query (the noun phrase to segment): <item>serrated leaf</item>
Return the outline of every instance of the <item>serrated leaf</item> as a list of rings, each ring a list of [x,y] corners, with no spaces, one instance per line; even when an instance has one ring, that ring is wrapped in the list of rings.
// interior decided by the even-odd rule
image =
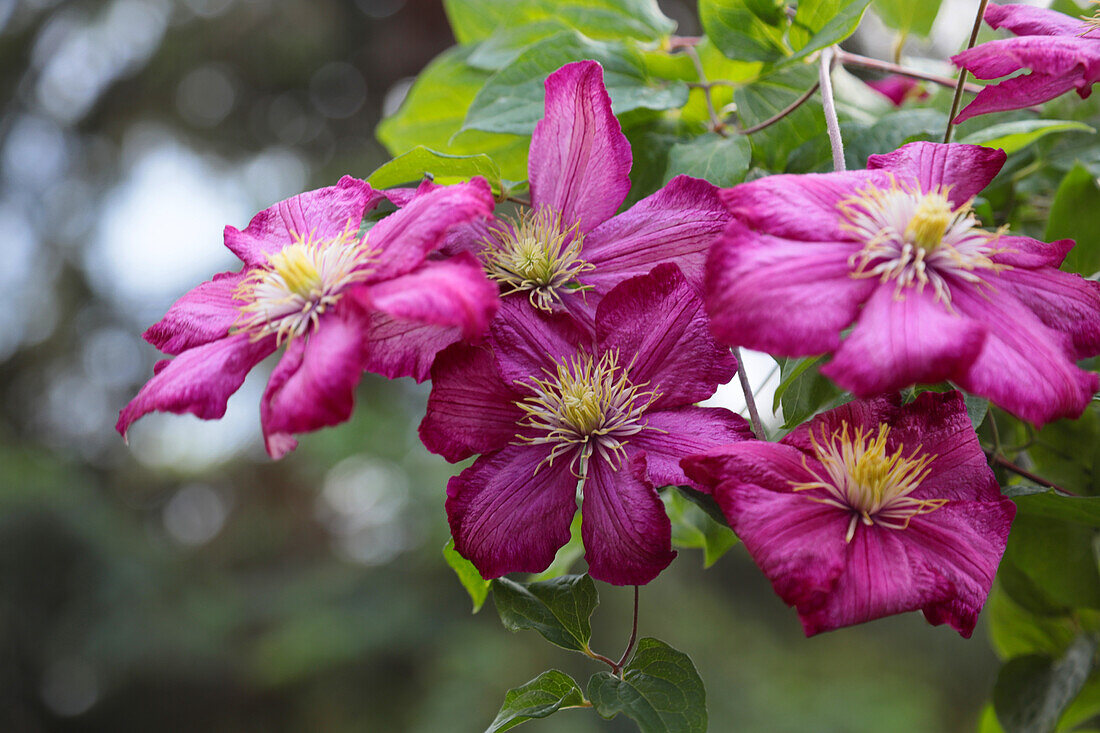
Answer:
[[[1050,240],[1069,238],[1076,240],[1076,245],[1068,254],[1062,266],[1063,270],[1089,276],[1100,270],[1100,188],[1095,177],[1085,167],[1078,163],[1064,177],[1058,188],[1049,213],[1045,239]]]
[[[454,547],[453,539],[449,539],[442,552],[445,560],[452,569],[460,582],[469,595],[473,604],[473,613],[477,613],[483,605],[488,595],[490,582],[484,579],[470,561],[461,556]]]
[[[590,616],[598,604],[598,595],[594,583],[588,575],[570,575],[548,580],[523,584],[504,578],[492,581],[494,603],[505,627],[512,631],[527,629],[535,630],[552,643],[570,650],[585,651],[591,636]]]
[[[367,181],[374,188],[383,189],[405,184],[415,184],[427,176],[439,184],[445,185],[469,180],[476,176],[484,177],[495,192],[499,193],[502,185],[499,168],[488,155],[458,156],[437,152],[423,146],[418,146],[382,165],[368,176]]]
[[[619,114],[638,109],[665,110],[683,106],[687,102],[688,90],[685,82],[652,80],[648,77],[644,59],[637,51],[620,42],[595,41],[573,31],[567,31],[548,37],[527,48],[511,63],[495,74],[476,95],[470,106],[462,129],[529,135],[538,121],[544,116],[545,81],[548,75],[567,63],[587,59],[598,61],[603,67],[604,83],[611,98],[613,111]]]
[[[444,7],[456,38],[461,44],[475,43],[491,36],[495,31],[551,19],[562,23],[594,38],[630,38],[640,40],[658,40],[675,30],[675,22],[662,13],[656,0],[444,0]]]
[[[569,676],[557,670],[548,670],[522,686],[509,690],[505,696],[504,702],[498,714],[484,733],[499,733],[510,729],[528,720],[547,717],[564,707],[580,705],[584,702],[583,694],[578,684]]]
[[[707,729],[706,697],[703,683],[689,657],[657,639],[644,638],[639,641],[634,657],[624,669],[621,678],[608,672],[597,673],[590,678],[587,689],[589,699],[601,717],[611,719],[622,713],[631,718],[643,733],[704,733]]]
[[[886,25],[898,31],[903,35],[911,33],[927,37],[938,14],[941,4],[941,0],[875,0],[874,9],[876,13]]]
[[[993,700],[998,719],[1007,733],[1048,733],[1054,730],[1063,712],[1085,684],[1094,666],[1097,641],[1090,635],[1081,635],[1070,646],[1062,657],[1055,661],[1049,657],[1038,655],[1028,655],[1012,659],[1002,667],[994,687]]]
[[[707,180],[721,188],[730,187],[743,181],[751,161],[751,144],[745,136],[729,138],[708,132],[687,142],[674,144],[669,150],[668,163],[664,179],[665,184],[676,175],[684,174]]]
[[[992,148],[1000,148],[1010,155],[1024,149],[1046,135],[1059,132],[1076,131],[1094,133],[1095,129],[1081,122],[1061,120],[1037,119],[1033,120],[1021,120],[998,124],[983,128],[963,138],[960,143],[980,145]]]
[[[701,22],[706,35],[725,56],[736,61],[757,61],[773,63],[790,56],[791,51],[784,40],[789,24],[785,11],[785,4],[780,0],[699,0],[699,13]]]
[[[857,28],[871,0],[803,0],[798,3],[798,7],[789,34],[789,40],[791,47],[795,52],[789,61],[800,59],[829,46],[839,43],[850,36]]]

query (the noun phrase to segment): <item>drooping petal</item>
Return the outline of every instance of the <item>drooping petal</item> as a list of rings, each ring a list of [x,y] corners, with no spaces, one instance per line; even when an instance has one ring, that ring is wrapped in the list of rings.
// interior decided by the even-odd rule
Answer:
[[[833,350],[840,344],[840,332],[854,320],[862,303],[870,296],[878,283],[868,278],[854,278],[849,260],[861,248],[857,243],[818,241],[794,241],[751,230],[736,220],[713,245],[707,264],[706,292],[712,330],[721,342],[786,356],[808,356]]]
[[[965,68],[980,79],[995,79],[1012,74],[1022,69],[1029,69],[1042,76],[1059,77],[1074,75],[1081,77],[1088,76],[1089,68],[1100,55],[1100,50],[1095,49],[1095,40],[1075,37],[1053,37],[1032,36],[990,41],[962,52],[951,59],[958,66]]]
[[[1100,283],[1048,267],[1034,269],[1014,268],[1000,272],[999,282],[1011,285],[1011,291],[1049,327],[1066,334],[1072,339],[1074,348],[1073,358],[1079,359],[1093,356],[1100,353]]]
[[[579,223],[580,231],[586,233],[613,216],[626,197],[630,188],[629,173],[632,161],[629,143],[611,109],[611,103],[603,84],[603,69],[596,61],[581,61],[564,65],[546,79],[545,117],[535,126],[530,149],[528,165],[532,202],[535,207],[546,207],[560,214],[565,228]]]
[[[898,293],[894,283],[886,283],[877,288],[865,305],[854,329],[842,344],[831,361],[821,368],[821,373],[859,396],[868,397],[919,383],[930,384],[956,379],[965,373],[980,351],[987,331],[982,324],[947,310],[930,288],[920,289],[911,285]]]
[[[582,521],[581,530],[589,572],[592,577],[614,585],[644,585],[654,578],[677,556],[671,547],[671,525],[656,489],[646,478],[646,464],[644,453],[630,451],[627,464],[616,470],[602,457],[592,456],[583,486]]]
[[[915,142],[904,145],[891,153],[869,156],[867,169],[886,171],[918,181],[922,191],[926,192],[948,186],[948,199],[957,206],[966,203],[988,185],[1004,165],[1007,157],[1003,150],[974,145]]]
[[[980,115],[1025,108],[1046,102],[1074,89],[1080,89],[1082,77],[1077,71],[1053,75],[1036,72],[1008,79],[997,84],[985,86],[978,94],[955,118],[955,123],[959,124]]]
[[[231,328],[240,315],[240,301],[234,299],[234,292],[247,275],[247,269],[234,273],[221,273],[188,292],[171,306],[163,318],[144,332],[143,338],[164,353],[175,355],[187,350],[228,336]]]
[[[276,348],[275,336],[255,341],[247,334],[238,334],[189,349],[172,359],[159,362],[155,369],[155,376],[146,383],[130,403],[121,410],[116,429],[125,438],[128,428],[135,420],[152,411],[193,414],[202,419],[217,419],[225,414],[227,400],[243,383],[248,372]]]
[[[663,264],[647,275],[633,278],[620,284],[603,299],[597,309],[597,338],[601,352],[617,350],[624,367],[633,360],[629,368],[632,384],[646,384],[660,395],[653,407],[657,409],[693,403],[711,397],[718,385],[728,382],[736,372],[737,364],[729,350],[719,346],[710,334],[702,300],[675,265]]]
[[[457,327],[440,326],[398,319],[381,312],[373,312],[367,316],[364,324],[366,347],[364,370],[392,379],[411,377],[418,382],[423,382],[428,378],[434,360],[437,354],[462,339],[462,331]]]
[[[521,446],[511,445],[498,452],[482,456],[472,466],[450,480],[447,489],[446,509],[451,530],[458,552],[473,563],[484,578],[495,578],[510,572],[538,572],[546,569],[554,559],[556,551],[570,539],[570,523],[576,509],[576,478],[572,472],[569,456],[561,456],[551,464],[541,462],[550,454],[549,446]]]
[[[296,240],[311,237],[315,240],[327,240],[342,235],[349,227],[353,233],[358,230],[365,211],[375,207],[382,198],[382,193],[373,190],[366,182],[345,175],[336,185],[303,193],[280,202],[254,216],[246,229],[242,231],[230,226],[225,227],[224,244],[247,264],[255,266],[266,264],[268,258]]]
[[[1008,265],[1013,268],[1023,268],[1032,269],[1046,266],[1058,268],[1075,245],[1074,241],[1070,239],[1057,240],[1053,242],[1046,242],[1023,236],[1014,236],[1003,235],[996,240],[996,251],[990,254],[990,259],[997,264]]]
[[[514,440],[525,413],[515,405],[522,397],[506,384],[489,349],[457,344],[440,352],[432,368],[432,390],[428,401],[427,412],[419,427],[420,438],[428,449],[454,463],[477,453],[486,453],[503,448]]]
[[[730,216],[718,197],[718,189],[706,181],[686,176],[677,176],[661,189],[624,212],[603,223],[587,235],[584,241],[583,257],[596,268],[582,278],[585,284],[593,286],[597,294],[603,295],[624,279],[645,274],[658,265],[668,262],[676,264],[694,287],[701,288],[706,255],[709,245],[728,223]]]
[[[406,274],[419,265],[434,251],[442,247],[449,232],[480,217],[489,217],[495,203],[488,183],[482,177],[476,177],[469,182],[436,187],[425,193],[416,195],[404,206],[375,225],[366,235],[368,244],[379,253],[370,281],[377,282]]]
[[[564,314],[549,314],[533,308],[521,298],[506,298],[501,302],[499,315],[491,325],[489,343],[495,354],[505,379],[509,383],[544,376],[544,370],[554,371],[555,364],[575,355],[580,348],[588,346],[592,339],[571,316]]]
[[[732,480],[757,486],[772,492],[786,493],[793,490],[793,485],[813,480],[804,462],[804,453],[788,444],[759,441],[730,442],[687,457],[680,462],[685,474],[702,490],[710,494],[721,483]]]
[[[318,328],[310,334],[292,340],[271,376],[261,402],[261,422],[269,455],[277,460],[297,445],[291,435],[341,423],[349,418],[354,404],[354,394],[363,370],[363,345],[361,329],[356,319],[336,314],[321,320]]]
[[[1051,35],[1080,36],[1085,26],[1080,17],[1074,17],[1049,9],[1020,4],[999,5],[990,2],[984,14],[984,19],[992,28],[1009,30],[1017,35]]]
[[[645,452],[649,479],[655,486],[686,485],[700,490],[704,489],[686,475],[680,465],[682,459],[724,445],[754,439],[752,429],[744,418],[726,409],[689,406],[673,409],[647,412],[644,419],[648,428],[630,439],[628,444]]]

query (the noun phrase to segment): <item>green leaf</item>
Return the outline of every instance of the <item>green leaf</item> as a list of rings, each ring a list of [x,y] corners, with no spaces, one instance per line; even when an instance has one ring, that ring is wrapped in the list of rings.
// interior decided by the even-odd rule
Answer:
[[[367,182],[374,188],[384,189],[404,184],[417,183],[427,176],[436,182],[445,185],[468,180],[475,176],[485,177],[495,192],[500,193],[502,183],[499,169],[488,155],[457,156],[437,152],[423,146],[418,146],[382,165],[369,175]]]
[[[556,19],[547,19],[508,27],[502,27],[475,47],[469,57],[468,62],[471,66],[491,71],[496,71],[510,64],[528,47],[545,38],[561,32],[570,30],[569,26]]]
[[[1045,236],[1046,240],[1069,238],[1076,240],[1076,246],[1071,250],[1062,266],[1064,270],[1088,276],[1100,270],[1100,188],[1095,177],[1083,166],[1078,163],[1064,177],[1057,190],[1049,215]]]
[[[508,730],[528,720],[547,717],[562,708],[580,705],[584,702],[583,694],[578,684],[569,676],[557,670],[548,670],[529,682],[506,693],[503,705],[491,725],[486,729],[485,733],[496,733]]]
[[[816,70],[807,65],[797,65],[774,72],[735,89],[734,98],[742,124],[747,127],[770,119],[790,105],[817,81]],[[755,163],[773,171],[783,171],[790,152],[807,141],[825,133],[824,116],[820,105],[811,101],[801,106],[772,125],[751,135]]]
[[[822,357],[787,358],[782,361],[780,369],[781,381],[776,391],[773,407],[773,412],[781,406],[785,422],[783,428],[791,429],[824,409],[830,409],[842,403],[845,394],[817,370]]]
[[[488,595],[490,582],[484,579],[470,561],[461,556],[454,547],[453,539],[449,539],[443,550],[444,559],[454,572],[458,579],[469,595],[473,604],[473,613],[477,613],[483,605]]]
[[[887,26],[898,31],[903,35],[911,33],[926,37],[930,34],[931,28],[941,7],[941,0],[875,0],[874,10]]]
[[[619,114],[638,109],[666,110],[683,106],[687,102],[688,90],[683,81],[656,81],[648,77],[644,59],[637,51],[621,43],[595,41],[573,31],[556,34],[528,47],[510,64],[495,74],[476,95],[468,111],[463,129],[529,135],[544,113],[545,81],[548,75],[567,63],[584,59],[594,59],[603,65],[604,82],[612,101],[613,112]]]
[[[960,143],[979,145],[991,148],[1002,148],[1006,154],[1010,155],[1024,149],[1041,138],[1052,133],[1071,131],[1095,132],[1094,128],[1080,122],[1060,120],[1032,119],[998,124],[983,128],[963,138]]]
[[[1067,615],[1053,615],[1034,613],[1013,600],[1001,586],[1002,580],[998,574],[998,584],[990,595],[984,611],[989,628],[993,649],[1002,660],[1029,654],[1041,654],[1053,657],[1061,655],[1075,638],[1078,628]]]
[[[720,524],[704,510],[678,491],[670,490],[661,493],[672,525],[672,543],[678,547],[704,550],[704,567],[708,568],[738,542],[737,537],[723,520]]]
[[[790,45],[795,52],[790,61],[803,58],[814,52],[838,43],[849,37],[857,28],[871,0],[801,0],[798,4],[798,8],[789,33]]]
[[[1049,488],[1033,486],[1021,487],[1012,486],[1007,489],[1016,489],[1015,493],[1006,491],[1016,503],[1020,514],[1069,521],[1100,529],[1100,497],[1090,497],[1068,496]]]
[[[1021,513],[1014,520],[1003,562],[1020,570],[1046,597],[1044,602],[1072,608],[1079,607],[1100,608],[1100,577],[1093,548],[1094,529],[1084,525]],[[1027,606],[1027,599],[1020,599]]]
[[[791,52],[784,39],[789,24],[785,11],[785,3],[780,0],[699,0],[699,14],[705,34],[726,57],[738,61],[757,61],[773,63],[789,56]]]
[[[569,575],[549,580],[522,584],[503,578],[492,581],[494,603],[505,627],[512,631],[532,628],[552,643],[570,650],[585,651],[591,636],[590,617],[598,603],[598,595],[592,579],[587,575]]]
[[[1062,713],[1082,688],[1093,668],[1097,642],[1091,635],[1082,635],[1077,638],[1058,661],[1042,655],[1028,655],[1012,659],[1002,667],[994,687],[993,700],[998,720],[1008,733],[1047,733],[1054,730]]]
[[[558,21],[593,38],[627,38],[639,40],[659,40],[675,30],[676,23],[662,13],[656,0],[444,0],[444,6],[456,38],[462,44],[476,43],[487,38],[499,29],[506,29],[549,19]]]
[[[577,512],[574,516],[570,528],[570,540],[558,550],[552,563],[547,569],[530,577],[528,581],[537,582],[557,578],[567,574],[575,563],[584,555],[583,541],[581,533],[581,513]]]
[[[669,152],[669,158],[664,180],[665,184],[674,176],[684,174],[707,180],[719,187],[729,187],[744,180],[751,160],[751,144],[745,136],[727,138],[709,132],[684,143],[673,144]]]
[[[600,672],[591,677],[588,684],[588,696],[597,712],[604,718],[614,718],[621,712],[636,722],[642,733],[704,733],[707,729],[707,717],[705,691],[702,681],[689,657],[655,638],[644,638],[639,641],[636,653],[624,670],[621,678],[608,672]]]
[[[966,393],[964,395],[964,402],[968,416],[975,431],[983,423],[989,410],[989,399]]]
[[[1100,403],[1094,401],[1078,420],[1060,420],[1046,425],[1038,433],[1037,439],[1028,452],[1033,461],[1035,473],[1077,494],[1100,495],[1100,452],[1095,449],[1100,443]]]

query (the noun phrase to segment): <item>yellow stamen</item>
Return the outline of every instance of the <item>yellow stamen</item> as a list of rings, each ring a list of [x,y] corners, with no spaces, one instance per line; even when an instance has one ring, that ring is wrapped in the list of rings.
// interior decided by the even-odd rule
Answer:
[[[942,244],[945,233],[956,216],[950,203],[943,194],[938,192],[922,197],[905,231],[905,237],[919,247],[927,251],[935,250]]]
[[[287,247],[270,257],[268,265],[269,269],[281,278],[289,291],[304,298],[309,298],[316,290],[321,283],[321,277],[311,255],[305,244],[298,242]]]

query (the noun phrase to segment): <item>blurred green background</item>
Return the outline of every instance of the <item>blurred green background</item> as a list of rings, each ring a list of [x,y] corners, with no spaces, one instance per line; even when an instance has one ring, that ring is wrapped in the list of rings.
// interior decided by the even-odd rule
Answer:
[[[506,690],[553,666],[585,677],[598,668],[527,633],[506,633],[490,604],[477,616],[439,553],[447,535],[442,499],[451,467],[421,448],[415,435],[427,388],[367,376],[352,423],[308,437],[290,458],[273,465],[261,450],[257,404],[269,368],[256,370],[219,423],[155,414],[136,424],[126,447],[112,429],[118,410],[150,374],[155,352],[138,337],[187,288],[234,263],[220,241],[225,223],[243,227],[254,212],[298,191],[333,183],[345,172],[363,177],[388,157],[372,136],[379,118],[395,109],[414,74],[453,41],[438,0],[0,0],[0,227],[3,255],[0,278],[0,731],[481,731],[493,717]],[[960,731],[973,729],[996,670],[983,627],[969,642],[912,614],[804,640],[794,612],[784,607],[741,549],[735,549],[705,573],[700,552],[687,551],[641,595],[641,634],[658,636],[692,655],[707,685],[714,731]],[[629,635],[629,591],[602,585],[593,645],[615,657]],[[629,731],[633,724],[578,711],[527,724],[531,731]],[[698,31],[690,3],[661,2],[685,34]]]

